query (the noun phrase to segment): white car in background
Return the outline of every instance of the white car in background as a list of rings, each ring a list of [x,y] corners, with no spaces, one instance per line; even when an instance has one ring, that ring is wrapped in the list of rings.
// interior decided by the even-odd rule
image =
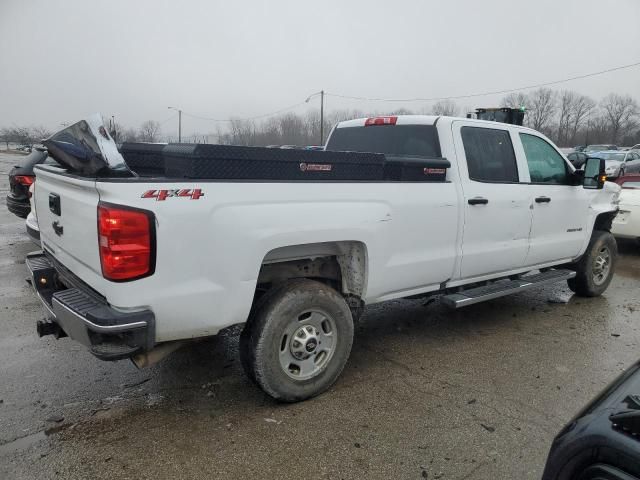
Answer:
[[[619,213],[614,219],[612,225],[612,234],[617,237],[635,239],[640,241],[640,175],[635,176],[629,176],[622,178],[618,182],[622,188],[619,199]]]

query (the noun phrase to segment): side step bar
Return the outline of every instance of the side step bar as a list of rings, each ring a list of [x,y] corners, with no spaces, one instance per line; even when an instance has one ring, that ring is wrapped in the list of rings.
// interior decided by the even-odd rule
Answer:
[[[441,297],[441,302],[448,307],[455,309],[527,290],[541,285],[570,279],[576,277],[576,272],[564,269],[555,269],[536,274],[524,276],[513,280],[499,280],[491,284],[464,290]]]

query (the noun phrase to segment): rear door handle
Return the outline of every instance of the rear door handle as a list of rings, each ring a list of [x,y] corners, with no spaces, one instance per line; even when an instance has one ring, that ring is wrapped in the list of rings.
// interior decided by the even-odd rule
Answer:
[[[536,203],[549,203],[551,202],[551,198],[544,196],[539,196],[541,197],[536,197],[535,200]]]
[[[485,198],[481,197],[477,197],[469,199],[468,200],[468,204],[471,205],[481,205],[488,204],[489,202],[489,200]]]

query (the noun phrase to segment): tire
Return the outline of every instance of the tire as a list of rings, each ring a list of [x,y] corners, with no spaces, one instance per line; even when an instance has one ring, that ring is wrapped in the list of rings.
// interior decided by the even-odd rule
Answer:
[[[301,401],[315,396],[327,390],[339,377],[348,359],[352,346],[354,330],[352,314],[344,298],[332,288],[322,283],[306,279],[300,279],[287,282],[267,292],[256,304],[240,337],[240,357],[245,372],[263,391],[278,401],[287,402]]]
[[[613,277],[617,260],[617,244],[612,234],[605,231],[594,231],[592,237],[585,253],[581,259],[573,266],[576,272],[576,277],[567,281],[569,288],[579,296],[586,297],[593,297],[601,295],[608,287]]]

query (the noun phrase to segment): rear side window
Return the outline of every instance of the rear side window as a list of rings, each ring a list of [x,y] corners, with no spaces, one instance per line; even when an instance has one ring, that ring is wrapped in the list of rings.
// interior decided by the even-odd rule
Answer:
[[[470,179],[478,181],[508,183],[515,183],[519,181],[516,159],[509,133],[508,131],[489,128],[473,127],[462,127],[461,132],[468,168]]]
[[[382,153],[392,155],[412,155],[430,158],[441,158],[441,152],[436,127],[432,125],[373,125],[375,126],[335,128],[326,145],[326,150],[337,151],[349,151]]]
[[[520,136],[525,154],[532,183],[561,184],[567,184],[568,176],[567,167],[566,163],[562,157],[550,144],[540,137],[528,134],[520,133]]]

